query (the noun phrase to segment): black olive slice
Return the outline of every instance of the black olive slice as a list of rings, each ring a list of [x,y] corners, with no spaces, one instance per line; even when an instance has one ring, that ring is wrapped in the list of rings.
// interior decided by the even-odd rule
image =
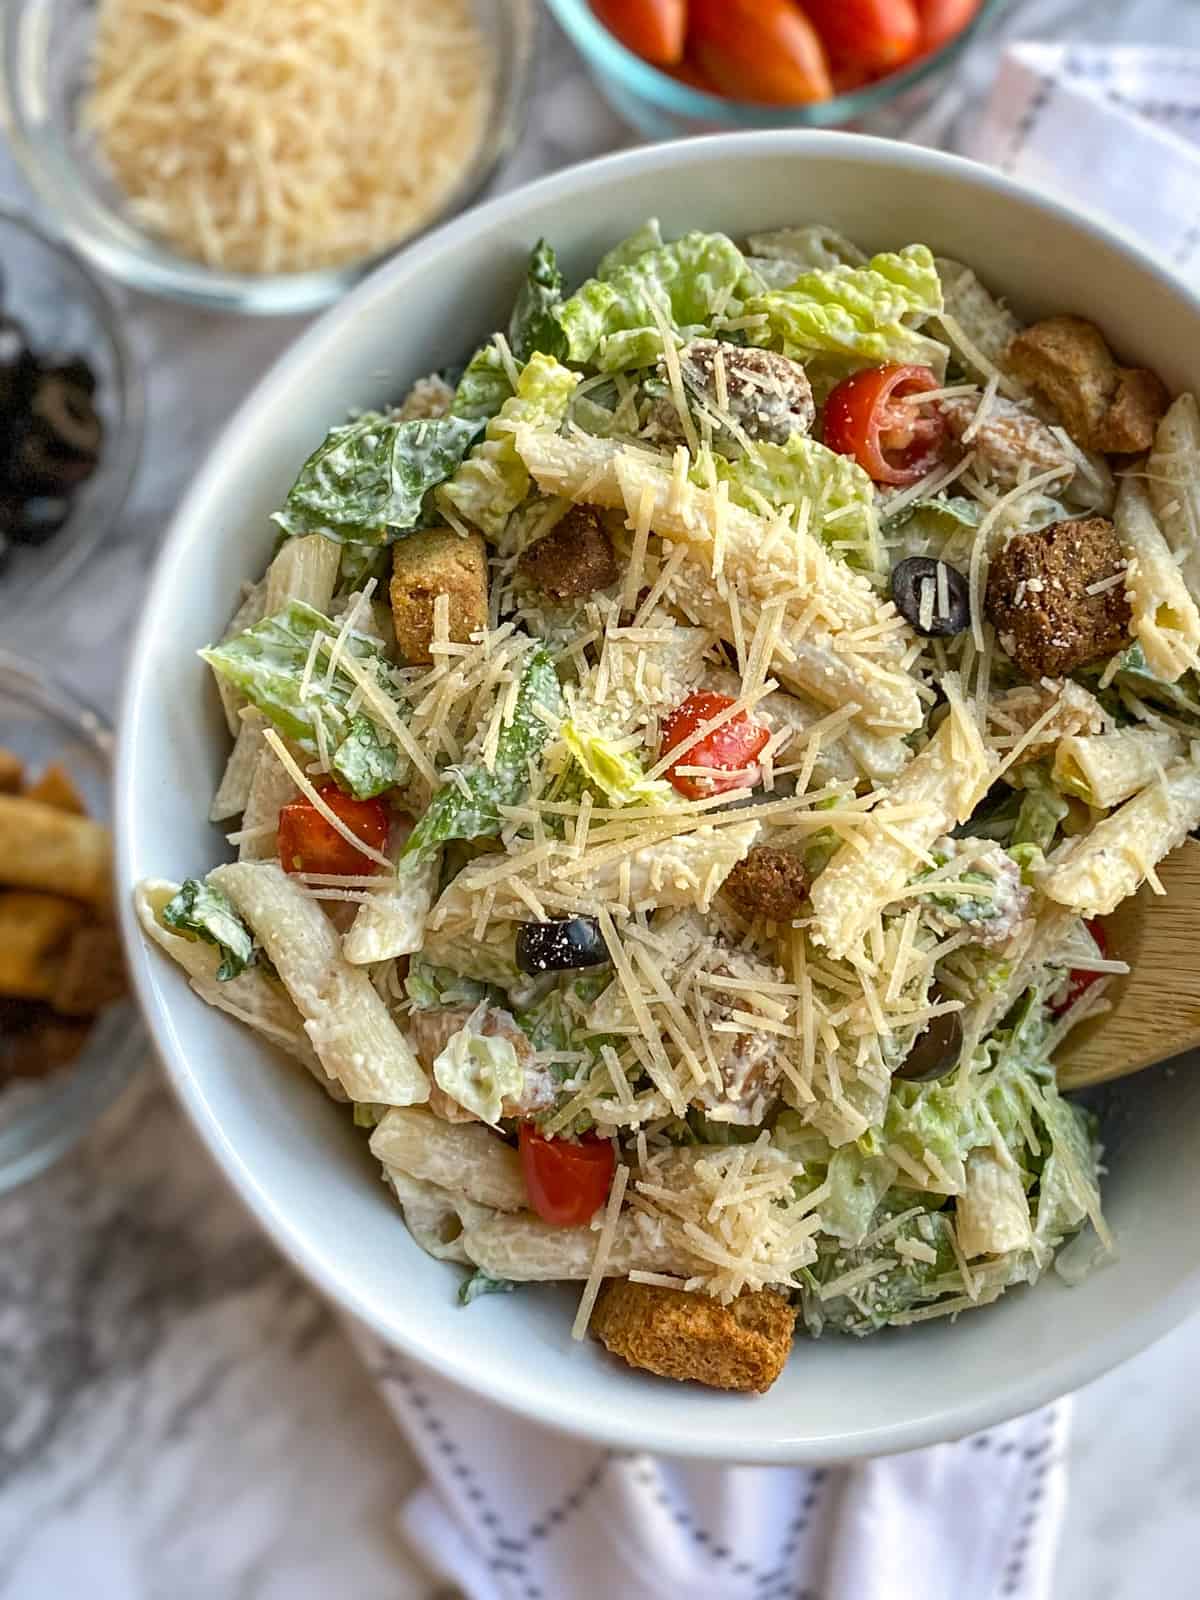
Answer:
[[[34,417],[48,429],[56,445],[61,451],[94,461],[99,454],[102,438],[102,426],[90,392],[61,371],[43,372],[36,388],[31,409]]]
[[[521,971],[529,975],[601,966],[611,959],[596,918],[582,917],[522,924],[518,929],[516,943],[516,963]]]
[[[951,1012],[935,1017],[923,1033],[919,1036],[905,1061],[893,1074],[895,1078],[913,1082],[930,1082],[948,1075],[958,1063],[963,1045],[963,1029],[959,1012]]]
[[[892,597],[899,611],[918,633],[926,637],[949,637],[964,632],[971,624],[968,581],[959,571],[948,563],[925,557],[910,557],[898,563],[892,573]],[[924,585],[927,581],[932,584],[933,610],[928,626],[922,625],[921,616]],[[938,568],[945,572],[946,607],[939,608]]]

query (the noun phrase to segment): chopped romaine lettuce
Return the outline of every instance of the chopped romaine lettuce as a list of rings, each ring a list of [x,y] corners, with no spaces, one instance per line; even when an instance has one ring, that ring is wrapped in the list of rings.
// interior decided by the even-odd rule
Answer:
[[[964,496],[916,500],[885,523],[885,538],[893,560],[918,556],[945,560],[953,564],[964,564],[969,561],[976,530],[984,512],[979,502]]]
[[[767,316],[770,344],[796,360],[808,361],[815,357],[833,357],[847,369],[893,361],[930,365],[939,378],[944,375],[948,351],[944,345],[916,331],[925,320],[942,310],[941,286],[931,252],[923,245],[912,245],[897,253],[881,253],[863,267],[841,266],[805,273],[789,289],[768,291],[747,301],[747,313]]]
[[[500,1293],[511,1293],[516,1287],[516,1283],[511,1280],[495,1278],[486,1273],[483,1269],[477,1269],[463,1281],[458,1292],[459,1303],[464,1306],[468,1306],[481,1296]]]
[[[450,1098],[492,1127],[501,1119],[503,1102],[507,1099],[518,1099],[524,1087],[524,1072],[511,1039],[497,1035],[486,1036],[477,1030],[483,1014],[480,1007],[462,1028],[457,1031],[434,1060],[432,1069],[435,1082]]]
[[[491,1003],[495,998],[495,991],[486,983],[463,976],[449,969],[433,965],[418,955],[413,955],[405,981],[405,993],[418,1009],[431,1009],[467,1005],[473,1008],[482,1002]]]
[[[532,252],[526,278],[517,298],[509,323],[508,341],[517,363],[527,363],[536,351],[559,359],[566,354],[566,337],[554,314],[555,308],[562,302],[564,282],[553,248],[542,239]]]
[[[187,938],[196,939],[218,947],[222,958],[216,974],[218,981],[226,982],[240,975],[254,961],[255,949],[253,935],[224,893],[202,880],[188,878],[161,912],[161,920],[169,928]]]
[[[306,461],[282,508],[272,519],[289,535],[321,534],[338,541],[366,545],[386,545],[422,522],[426,494],[452,475],[479,434],[479,422],[460,415],[403,422],[391,421],[380,413],[372,412],[332,430],[323,443]]]
[[[332,753],[334,770],[353,795],[363,799],[408,780],[411,763],[369,715],[369,705],[351,718],[345,708],[357,686],[342,669],[326,684],[327,657],[318,651],[303,694],[305,671],[316,637],[323,634],[332,642],[339,632],[338,624],[301,601],[292,601],[283,609],[200,654],[219,675],[234,686],[286,736],[310,754]],[[343,642],[342,654],[363,665],[400,717],[405,714],[404,703],[393,693],[389,679],[390,668],[377,643],[351,632]]]
[[[568,338],[568,360],[581,365],[594,365],[606,373],[653,366],[663,349],[655,312],[686,339],[705,331],[718,313],[736,317],[745,299],[763,287],[736,246],[723,234],[692,233],[671,244],[645,251],[605,279],[593,278],[559,308],[557,317]]]
[[[374,1129],[390,1109],[388,1105],[366,1102],[354,1102],[353,1107],[353,1123],[356,1128]]]
[[[536,707],[556,717],[561,709],[561,692],[550,651],[537,644],[527,658],[511,721],[502,729],[492,771],[480,764],[449,774],[406,842],[400,861],[414,864],[428,859],[431,853],[449,840],[486,837],[498,831],[501,824],[498,806],[518,804],[529,785],[529,763],[538,759],[552,731]]]
[[[495,343],[489,341],[476,352],[459,381],[452,406],[452,414],[476,422],[485,422],[497,414],[503,405],[514,393],[506,365]]]
[[[611,739],[582,727],[574,719],[563,723],[560,731],[562,739],[589,786],[598,792],[615,806],[652,805],[671,796],[671,786],[660,779],[647,784],[642,766],[632,753],[616,748]]]
[[[1022,771],[1023,798],[1012,838],[1013,846],[1034,845],[1044,853],[1049,851],[1060,826],[1068,811],[1068,804],[1051,779],[1047,762],[1028,763]]]
[[[645,254],[662,248],[664,243],[660,225],[657,218],[651,218],[602,257],[595,275],[600,281],[609,281],[625,268],[632,266]]]
[[[549,356],[536,352],[520,374],[516,395],[507,400],[487,426],[485,438],[438,491],[438,503],[448,505],[493,539],[500,537],[508,518],[530,491],[530,476],[515,447],[514,434],[519,425],[556,429],[563,420],[580,377]]]

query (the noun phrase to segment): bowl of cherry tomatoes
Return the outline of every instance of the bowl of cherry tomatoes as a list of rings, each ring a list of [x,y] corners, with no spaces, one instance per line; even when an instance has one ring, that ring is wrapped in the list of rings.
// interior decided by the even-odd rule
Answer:
[[[826,127],[861,122],[886,111],[915,116],[963,49],[1003,7],[1007,0],[547,0],[550,9],[586,60],[596,81],[620,115],[649,138],[675,137],[687,132],[735,127]]]

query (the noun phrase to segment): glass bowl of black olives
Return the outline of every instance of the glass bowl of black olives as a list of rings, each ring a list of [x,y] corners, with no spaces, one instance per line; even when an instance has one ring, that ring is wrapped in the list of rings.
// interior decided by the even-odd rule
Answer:
[[[127,498],[142,442],[143,402],[140,378],[114,303],[86,266],[63,244],[18,211],[0,206],[0,619],[27,620],[53,590],[68,581],[109,533]]]

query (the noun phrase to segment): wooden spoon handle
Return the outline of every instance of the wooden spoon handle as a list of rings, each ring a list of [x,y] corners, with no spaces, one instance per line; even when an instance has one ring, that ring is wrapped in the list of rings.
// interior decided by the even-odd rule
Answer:
[[[1114,1009],[1074,1029],[1055,1057],[1060,1088],[1074,1089],[1128,1075],[1200,1045],[1200,845],[1190,840],[1162,863],[1158,872],[1166,896],[1157,895],[1146,885],[1104,922],[1111,955],[1131,964],[1130,975],[1114,979],[1106,994]]]

